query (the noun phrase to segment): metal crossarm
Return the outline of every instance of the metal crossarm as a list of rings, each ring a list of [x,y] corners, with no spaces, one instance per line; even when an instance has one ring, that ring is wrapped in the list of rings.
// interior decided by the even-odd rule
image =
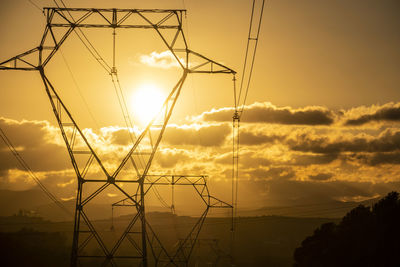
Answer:
[[[180,23],[173,23],[171,17],[176,14],[176,15],[180,15],[187,10],[177,9],[166,10],[158,9],[105,9],[83,8],[44,8],[46,16],[50,17],[54,16],[56,18],[51,20],[50,25],[52,27],[70,27],[93,28],[129,28],[152,29],[155,27],[162,29],[177,29],[180,27]],[[147,20],[138,20],[143,23],[130,23],[138,18],[142,18],[155,13],[165,15],[160,19],[155,21]],[[65,12],[73,13],[78,15],[76,21],[76,22],[70,20],[65,14]],[[99,19],[94,24],[89,21],[93,18]]]

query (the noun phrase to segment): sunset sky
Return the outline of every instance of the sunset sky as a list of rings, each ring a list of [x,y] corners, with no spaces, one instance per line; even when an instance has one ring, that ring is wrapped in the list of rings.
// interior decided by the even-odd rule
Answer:
[[[240,125],[241,133],[239,203],[242,208],[318,203],[332,200],[355,201],[381,196],[392,190],[400,190],[400,125],[400,2],[396,0],[345,0],[329,1],[307,0],[296,1],[282,0],[267,0],[249,95]],[[230,201],[232,149],[231,135],[233,96],[232,75],[191,74],[186,81],[150,173],[201,174],[208,175],[213,194]],[[63,200],[75,197],[76,181],[67,152],[38,72],[1,71],[0,126],[41,180]],[[75,35],[71,35],[46,69],[49,79],[53,82],[80,125],[87,133],[96,150],[110,166],[116,165],[130,143],[110,78],[91,56]],[[169,8],[187,9],[187,16],[184,21],[184,29],[190,48],[237,71],[240,80],[244,56],[252,1],[239,0],[113,1],[66,0],[68,7]],[[132,118],[140,129],[146,120],[136,100],[145,91],[153,90],[154,98],[165,97],[182,73],[153,30],[119,30],[117,34],[117,66]],[[27,0],[3,0],[0,4],[0,62],[38,46],[45,26],[45,19],[41,12]],[[23,190],[34,188],[35,184],[22,170],[4,144],[0,142],[0,189]],[[102,30],[83,30],[107,61],[112,60],[112,35],[110,29]],[[33,0],[40,7],[55,5],[52,1]],[[108,197],[116,201],[120,198],[110,193]]]

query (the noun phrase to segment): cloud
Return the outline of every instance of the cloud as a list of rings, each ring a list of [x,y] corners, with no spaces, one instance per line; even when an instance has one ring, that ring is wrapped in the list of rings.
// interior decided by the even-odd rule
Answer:
[[[360,183],[387,183],[397,181],[400,176],[400,126],[396,124],[382,124],[378,127],[345,127],[343,122],[393,107],[398,104],[388,104],[370,107],[359,107],[339,112],[320,107],[307,107],[299,109],[288,107],[277,107],[267,103],[256,103],[248,106],[243,116],[250,115],[241,126],[239,167],[240,179],[249,181],[249,188],[260,180],[271,181],[268,185],[272,191],[276,180],[294,181],[287,186],[303,186],[304,193],[310,188],[317,188],[316,184],[325,184],[322,191],[336,187],[338,181]],[[224,181],[232,177],[231,108],[220,108],[201,114],[196,122],[188,119],[188,124],[179,125],[175,124],[168,125],[159,149],[156,154],[151,172],[199,174],[207,174],[214,181]],[[9,135],[18,150],[41,177],[47,177],[52,171],[54,179],[46,178],[50,186],[70,197],[75,186],[75,179],[66,150],[58,129],[45,121],[16,121],[1,118],[0,125]],[[92,129],[83,129],[92,145],[107,168],[114,168],[121,158],[126,155],[131,143],[126,127],[110,126],[96,131]],[[0,141],[0,174],[3,179],[2,188],[6,182],[18,181],[33,187],[25,173],[21,171],[7,148]],[[330,196],[340,198],[367,197],[371,194],[359,191],[346,194],[330,194]],[[90,177],[97,175],[97,170],[91,169]],[[328,120],[317,119],[319,115]],[[67,176],[62,171],[70,171]]]
[[[282,141],[285,137],[281,135],[271,134],[273,135],[267,135],[260,133],[255,133],[248,131],[242,131],[244,132],[240,132],[240,143],[243,145],[258,145],[268,143],[273,143],[277,141]]]
[[[74,196],[70,196],[72,197],[62,197],[60,198],[61,200],[66,202],[69,201],[76,199],[76,197]]]
[[[17,121],[4,118],[0,118],[0,127],[8,137],[18,152],[30,167],[35,171],[46,171],[61,170],[70,168],[70,163],[66,149],[64,147],[54,143],[54,140],[59,139],[55,134],[54,129],[45,121]],[[3,141],[0,141],[0,170],[3,171],[14,169],[24,170],[13,156]]]
[[[253,151],[247,151],[243,153],[241,153],[239,161],[240,166],[244,169],[249,168],[254,168],[267,167],[272,165],[272,163],[271,159],[261,153],[257,153]],[[232,155],[230,152],[229,157],[230,155],[230,164],[232,164]]]
[[[294,177],[295,173],[293,172],[291,168],[285,167],[271,167],[267,169],[261,168],[254,169],[246,172],[245,173],[254,179],[289,179],[293,177]]]
[[[132,142],[130,138],[129,134],[126,128],[120,128],[122,129],[117,129],[113,131],[109,131],[107,132],[110,136],[110,143],[117,145],[121,145],[124,146],[128,145]]]
[[[63,188],[64,188],[71,185],[75,183],[76,179],[74,178],[70,179],[70,180],[63,183],[57,183],[57,186]]]
[[[319,165],[328,164],[337,159],[339,155],[334,153],[330,154],[302,154],[298,154],[292,155],[292,163],[295,165],[306,166],[315,164]]]
[[[150,53],[149,55],[141,55],[139,59],[141,63],[142,63],[151,67],[166,69],[180,67],[180,65],[177,60],[172,53],[168,50],[159,53],[155,51]],[[184,65],[185,63],[184,59],[180,58],[179,57],[180,62]]]
[[[161,168],[170,168],[174,167],[178,164],[186,163],[190,158],[190,157],[186,151],[175,149],[161,149],[156,156],[155,162],[159,164]]]
[[[400,151],[395,151],[397,152],[378,153],[374,153],[371,155],[360,155],[360,159],[361,159],[367,164],[373,166],[385,164],[400,164]]]
[[[333,174],[331,173],[320,173],[313,175],[309,175],[309,179],[313,180],[314,181],[324,181],[328,180],[333,177]]]
[[[163,138],[164,141],[171,145],[181,145],[202,146],[206,147],[219,146],[223,145],[228,135],[231,131],[231,128],[227,124],[211,125],[195,125],[191,125],[181,126],[169,126],[166,131]]]
[[[348,126],[358,126],[366,124],[372,122],[379,122],[383,121],[388,122],[400,122],[400,103],[389,103],[382,106],[373,106],[368,109],[367,114],[356,114],[359,116],[346,120],[344,124]]]
[[[267,123],[291,125],[331,125],[334,121],[334,113],[331,111],[323,107],[313,106],[299,109],[295,109],[288,107],[277,107],[268,102],[260,103],[256,103],[246,106],[242,118],[241,118],[243,122],[252,123]],[[232,120],[233,108],[223,108],[219,109],[215,109],[208,112],[204,112],[200,117],[205,121],[215,121],[220,122]]]
[[[162,139],[162,143],[166,142],[170,145],[179,145],[202,146],[206,147],[223,145],[228,135],[231,131],[231,127],[226,124],[192,124],[188,125],[168,125]],[[102,128],[102,136],[98,136],[92,139],[98,140],[101,139],[105,139],[107,145],[111,146],[115,145],[122,146],[129,146],[132,142],[126,128],[116,127],[108,127],[106,128]],[[140,134],[136,133],[136,137]]]
[[[292,150],[305,152],[335,154],[343,152],[386,152],[395,151],[400,149],[400,130],[396,130],[386,129],[379,136],[375,137],[364,134],[348,137],[336,137],[334,140],[327,135],[323,136],[307,133],[298,134],[290,137],[286,142]]]

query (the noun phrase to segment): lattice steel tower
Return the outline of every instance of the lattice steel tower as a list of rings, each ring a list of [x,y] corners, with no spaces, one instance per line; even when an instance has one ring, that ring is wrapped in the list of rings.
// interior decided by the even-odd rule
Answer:
[[[71,258],[71,266],[78,266],[82,259],[101,259],[102,266],[139,263],[143,266],[153,265],[158,266],[178,266],[187,264],[202,225],[209,209],[213,207],[232,208],[230,204],[211,196],[208,190],[205,176],[171,175],[152,176],[148,174],[153,159],[188,74],[199,73],[207,73],[236,74],[233,70],[189,49],[182,27],[184,10],[138,9],[104,9],[82,8],[61,8],[44,8],[46,26],[40,44],[33,49],[0,63],[0,70],[14,70],[35,71],[39,73],[66,146],[78,183],[74,223],[74,231]],[[152,30],[157,34],[176,60],[182,70],[182,75],[170,92],[157,116],[153,118],[139,135],[133,137],[133,144],[115,171],[110,172],[96,153],[84,132],[78,125],[72,114],[62,100],[59,93],[46,75],[46,66],[73,31],[81,31],[81,28],[106,28],[115,30],[120,28],[131,29],[145,29]],[[186,238],[182,240],[173,253],[167,251],[146,219],[145,210],[145,197],[150,188],[159,185],[187,185],[193,187],[204,203],[205,210]],[[114,187],[126,197],[112,206],[132,206],[137,210],[125,230],[113,246],[107,246],[86,212],[86,205],[104,191],[108,187]],[[98,246],[100,254],[92,254],[84,249],[93,239]],[[108,73],[113,77],[113,81],[118,80],[115,64],[115,49],[114,52],[114,63]],[[121,244],[127,241],[132,245],[126,254],[120,252]],[[95,185],[96,189],[92,192],[85,192],[88,183]],[[135,173],[127,171],[129,161]],[[90,171],[96,170],[96,177],[89,175]],[[131,191],[124,184],[134,185]]]

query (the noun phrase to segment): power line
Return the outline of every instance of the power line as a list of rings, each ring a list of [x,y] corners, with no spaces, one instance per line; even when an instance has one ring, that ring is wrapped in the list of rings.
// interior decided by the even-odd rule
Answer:
[[[43,13],[43,10],[36,4],[31,0],[28,0],[29,4],[30,3],[42,13]]]
[[[98,51],[83,32],[78,26],[78,30],[82,36],[82,37],[73,29],[79,39],[84,45],[89,52],[107,73],[110,75],[117,97],[128,132],[132,143],[134,143],[136,139],[136,136],[133,130],[133,124],[129,114],[129,109],[128,109],[121,85],[119,81],[118,73],[116,72],[115,63],[115,32],[114,32],[113,55],[113,60],[114,66],[112,67],[105,61]],[[141,157],[139,157],[139,163],[143,169],[144,167],[144,159]],[[131,157],[132,166],[133,165],[137,173],[139,174],[137,166]],[[69,10],[66,10],[68,14],[72,20],[72,21],[76,22]],[[67,7],[63,0],[59,0],[64,8],[68,8]],[[60,5],[54,0],[53,1],[59,9]],[[138,150],[139,151],[141,150],[139,145]]]
[[[81,29],[78,26],[78,30],[82,36],[82,37],[74,30],[75,33],[79,39],[93,57],[100,65],[110,76],[113,84],[124,119],[130,138],[133,144],[136,136],[133,130],[133,124],[130,118],[124,95],[120,84],[118,75],[115,69],[115,66],[112,68],[103,58]],[[79,89],[77,86],[79,93],[88,109],[91,116],[97,125],[98,125]],[[113,53],[114,59],[113,61],[115,65],[115,31],[114,33]],[[137,173],[139,174],[137,166],[131,157],[130,159]],[[72,21],[76,22],[69,10],[66,10],[68,14],[72,20]],[[145,164],[141,161],[145,161],[140,157],[139,163],[143,166]],[[67,8],[66,4],[61,0],[60,1],[64,8]],[[60,7],[56,0],[53,1],[59,9]],[[116,82],[114,79],[113,74],[115,74]],[[72,75],[71,69],[70,71],[71,75]],[[140,147],[137,149],[140,150]]]
[[[113,64],[112,69],[110,74],[120,107],[122,113],[124,118],[125,124],[128,130],[129,135],[133,145],[137,139],[136,135],[133,130],[133,124],[127,104],[125,98],[122,86],[121,86],[117,70],[115,63],[116,53],[116,33],[114,28],[113,35]],[[151,187],[152,190],[157,197],[161,204],[166,207],[170,207],[169,206],[157,190],[156,187]],[[141,145],[139,143],[138,148],[139,155],[138,156],[139,163],[143,169],[146,167],[145,159],[143,157],[140,153],[141,149]],[[130,158],[131,162],[137,172],[138,176],[141,176],[136,164],[131,156]],[[116,81],[113,79],[115,75]]]
[[[262,0],[261,9],[255,37],[252,37],[253,20],[255,12],[256,0],[253,0],[250,19],[248,35],[245,56],[243,67],[242,77],[241,78],[239,91],[238,96],[236,90],[236,79],[234,75],[233,79],[234,93],[234,98],[235,112],[233,118],[233,164],[235,165],[235,158],[237,162],[238,161],[239,137],[239,126],[240,118],[244,110],[247,98],[253,71],[260,31],[264,8],[265,0]],[[244,83],[247,72],[248,59],[250,51],[250,43],[255,40],[254,50],[253,48],[249,73],[244,90]],[[238,187],[238,179],[236,179],[235,199],[237,203]],[[238,171],[233,168],[233,176]],[[241,103],[242,96],[244,93],[244,98],[242,104]],[[236,163],[237,167],[239,162]],[[234,144],[236,140],[237,144]]]
[[[141,244],[132,242],[136,251],[126,257],[139,259],[144,267],[150,262],[158,262],[160,256],[175,264],[183,260],[187,263],[206,217],[210,209],[215,207],[224,208],[231,208],[231,205],[210,195],[204,176],[194,176],[197,180],[188,179],[188,182],[181,185],[193,186],[206,206],[203,212],[192,229],[181,243],[174,254],[165,248],[150,225],[145,216],[145,196],[148,191],[148,186],[145,179],[155,155],[179,97],[185,80],[189,73],[236,73],[223,65],[189,50],[182,29],[181,19],[183,10],[175,9],[139,9],[106,9],[98,10],[91,8],[82,9],[54,8],[47,8],[48,16],[45,31],[42,38],[42,44],[50,37],[49,33],[52,27],[60,26],[57,20],[53,21],[53,16],[56,12],[68,22],[61,25],[70,27],[62,39],[58,43],[52,34],[55,46],[51,47],[52,51],[46,62],[40,62],[42,55],[39,48],[39,60],[38,66],[32,64],[21,59],[25,55],[38,51],[34,49],[4,62],[21,60],[31,67],[23,67],[15,66],[2,68],[7,69],[34,70],[39,71],[64,140],[78,181],[71,259],[71,265],[76,266],[82,257],[98,258],[99,254],[88,253],[91,246],[84,252],[84,248],[93,236],[96,240],[105,257],[102,265],[113,264],[115,259],[120,257],[119,248],[121,243],[129,234],[135,225],[141,229],[134,232],[140,234]],[[53,56],[74,28],[81,27],[98,28],[99,24],[80,23],[91,14],[98,13],[106,19],[111,11],[113,16],[113,21],[111,25],[104,22],[101,27],[124,28],[151,28],[156,31],[171,53],[184,52],[187,60],[191,53],[206,60],[206,64],[212,65],[209,70],[196,70],[195,66],[192,71],[187,65],[179,64],[183,71],[182,76],[170,92],[157,116],[150,121],[111,176],[109,172],[107,162],[103,162],[96,154],[84,133],[78,126],[67,107],[63,102],[44,72],[45,65]],[[127,200],[131,200],[132,204],[128,201],[129,206],[136,206],[136,213],[115,245],[109,250],[105,243],[104,237],[100,236],[86,213],[86,204],[92,200],[110,185],[118,190],[128,198],[113,204],[123,203]],[[117,176],[125,175],[123,170],[130,158],[136,155],[140,144],[150,151],[145,163],[145,168],[138,179],[131,179],[131,173],[127,179],[116,180]],[[144,26],[135,22],[122,25],[117,23],[117,17],[122,14],[126,18],[132,14],[136,14],[146,20],[149,25]],[[104,174],[98,179],[84,178],[88,168],[94,157]],[[166,36],[158,29],[163,28],[177,28],[175,39],[170,45],[166,40]],[[84,183],[89,181],[97,183],[101,182],[96,191],[90,192],[89,196],[83,193]],[[154,12],[159,13],[164,17],[157,24],[153,24],[146,16],[147,12],[151,18]],[[79,133],[83,140],[82,149],[74,149],[75,137]],[[121,188],[125,181],[138,184],[136,192],[132,195],[132,188]],[[162,253],[158,255],[153,254],[154,261],[148,261],[148,246]],[[181,36],[185,48],[174,48],[175,40]],[[161,25],[172,16],[176,16],[178,20],[170,25]],[[85,154],[90,155],[88,161],[82,161],[76,154]],[[116,74],[115,63],[111,71],[113,79],[117,78],[114,84],[118,83],[118,78]],[[69,18],[67,12],[80,17],[75,23]],[[85,233],[89,233],[89,238],[79,242]],[[121,105],[124,109],[124,95],[120,94]],[[115,86],[118,92],[122,92],[121,84]],[[154,184],[165,184],[162,180],[156,180]],[[214,63],[223,69],[213,69]],[[71,138],[69,134],[69,127],[73,127]],[[83,11],[87,11],[86,16],[79,16]],[[138,156],[145,156],[143,152]],[[183,175],[180,179],[187,179]],[[65,7],[65,2],[61,2]],[[65,15],[60,13],[65,11]],[[86,191],[91,191],[89,187]]]
[[[111,74],[111,77],[113,85],[118,101],[124,120],[126,126],[128,131],[129,136],[132,142],[132,144],[134,144],[137,137],[134,131],[133,123],[129,114],[129,110],[127,106],[125,98],[122,87],[119,81],[119,78],[116,72],[115,72]],[[143,165],[145,165],[143,157],[140,154],[138,158],[139,159],[139,163],[143,169],[145,166]],[[139,171],[136,164],[133,160],[131,156],[130,158],[131,162],[135,169],[138,175],[140,175]],[[140,152],[141,148],[140,144],[138,147],[138,151]],[[114,80],[114,76],[115,74],[116,81]]]
[[[122,111],[125,123],[128,129],[128,132],[133,143],[136,138],[135,134],[133,132],[133,124],[130,118],[129,113],[119,80],[118,74],[115,72],[113,72],[113,68],[105,61],[98,51],[90,41],[81,29],[78,26],[78,30],[82,36],[81,36],[73,29],[79,39],[84,45],[89,52],[93,57],[100,65],[111,77],[112,82],[116,93],[121,110]],[[76,21],[69,10],[67,10],[68,15],[69,15],[73,22],[77,22]],[[64,8],[68,8],[67,7],[63,0],[59,0]],[[54,0],[53,1],[59,9],[60,5]],[[115,41],[114,43],[113,49],[114,51],[114,59],[115,57]],[[96,121],[93,116],[91,112],[89,112],[94,120]],[[115,74],[116,82],[113,77],[113,74]],[[86,106],[86,101],[84,101]],[[135,164],[133,164],[135,167],[136,168]]]
[[[264,8],[265,0],[262,0],[262,4],[258,23],[256,36],[252,37],[253,20],[255,11],[256,0],[253,0],[251,12],[249,29],[242,75],[240,85],[239,93],[237,96],[236,85],[236,77],[233,75],[234,107],[234,111],[232,125],[232,201],[232,217],[231,254],[233,254],[233,245],[235,237],[237,212],[238,212],[238,199],[239,177],[239,140],[240,118],[243,112],[247,98],[253,71],[259,36]],[[245,89],[243,86],[247,72],[246,71],[250,48],[250,42],[255,41],[250,67]],[[241,100],[244,89],[244,99],[241,104]]]
[[[122,87],[120,83],[118,74],[116,70],[115,63],[115,40],[116,34],[114,28],[113,37],[113,67],[110,67],[97,50],[80,28],[78,28],[79,31],[88,44],[88,46],[80,35],[75,31],[74,31],[80,40],[85,46],[90,53],[97,61],[106,71],[111,77],[112,82],[118,99],[119,106],[120,106],[129,135],[132,142],[134,144],[137,137],[136,136],[133,130],[133,123],[129,114],[130,114],[126,102]],[[165,201],[156,189],[153,186],[152,189],[157,197],[161,203],[165,206],[167,205]],[[139,163],[143,169],[145,166],[143,157],[139,153]],[[131,162],[135,169],[138,175],[139,173],[136,163],[130,158]],[[71,13],[67,9],[67,12],[73,21],[76,22]],[[60,0],[61,3],[66,9],[67,7],[63,0]],[[60,8],[56,0],[53,0],[56,5]],[[139,144],[138,151],[140,152],[141,149]]]
[[[94,116],[82,92],[80,87],[77,82],[73,73],[64,55],[60,48],[60,52],[64,61],[65,64],[69,72],[75,86],[86,108],[87,109],[90,116],[98,128],[100,128],[100,126]]]
[[[84,33],[82,29],[78,27],[77,27],[73,29],[75,33],[79,39],[90,53],[101,66],[108,74],[111,74],[111,68],[109,64],[105,61],[98,51],[93,45]],[[76,21],[71,14],[69,10],[66,11],[74,23],[76,23]],[[56,0],[53,0],[53,1],[59,9],[60,5],[58,4]],[[60,1],[64,8],[67,8],[65,4],[62,0],[60,0]],[[78,34],[81,33],[82,37]],[[60,12],[63,13],[63,11]],[[76,30],[77,28],[78,32]]]
[[[250,65],[250,68],[246,86],[244,93],[244,98],[242,106],[240,110],[240,115],[242,114],[244,109],[247,98],[253,71],[254,67],[255,58],[258,45],[259,36],[260,32],[265,0],[262,0],[262,4],[258,23],[257,28],[257,32],[255,37],[252,37],[252,29],[254,13],[255,5],[256,0],[253,0],[253,2],[250,23],[248,37],[246,48],[245,58],[244,62],[242,75],[240,87],[237,104],[240,105],[240,101],[242,96],[243,88],[243,84],[245,79],[247,62],[247,61],[249,53],[250,42],[255,41],[252,57]]]
[[[241,97],[243,86],[244,79],[246,71],[247,61],[248,56],[249,52],[250,39],[252,26],[253,22],[254,8],[255,4],[255,0],[253,0],[252,9],[250,19],[249,29],[248,33],[248,37],[246,47],[245,57],[243,67],[242,75],[240,84],[240,88],[238,97],[238,101],[239,102]]]
[[[21,166],[37,184],[42,191],[61,209],[70,216],[72,216],[71,212],[61,203],[55,195],[51,193],[35,174],[26,162],[18,152],[13,145],[10,140],[6,135],[4,131],[0,128],[0,136],[3,141],[7,146],[10,151],[14,156],[16,158],[18,162]]]
[[[83,37],[82,37],[74,30],[75,33],[79,39],[93,57],[100,65],[110,76],[113,84],[124,119],[130,137],[133,143],[137,136],[133,132],[133,125],[129,115],[129,111],[127,108],[126,103],[119,80],[118,76],[115,70],[115,68],[111,68],[109,64],[105,61],[98,51],[90,41],[81,29],[78,27],[77,29]],[[115,31],[114,33],[114,43],[113,47],[114,53],[113,52],[114,57],[113,61],[115,65]],[[132,166],[133,165],[138,174],[138,168],[131,157]],[[69,10],[66,10],[68,14],[72,20],[72,21],[76,22]],[[60,0],[61,3],[66,9],[67,7],[64,1]],[[59,9],[60,7],[56,0],[53,1]],[[98,125],[92,114],[88,108],[90,114],[94,120],[97,125]],[[117,84],[113,77],[114,73],[116,78]],[[82,93],[78,90],[82,98]],[[88,107],[86,101],[84,101],[86,106]]]

